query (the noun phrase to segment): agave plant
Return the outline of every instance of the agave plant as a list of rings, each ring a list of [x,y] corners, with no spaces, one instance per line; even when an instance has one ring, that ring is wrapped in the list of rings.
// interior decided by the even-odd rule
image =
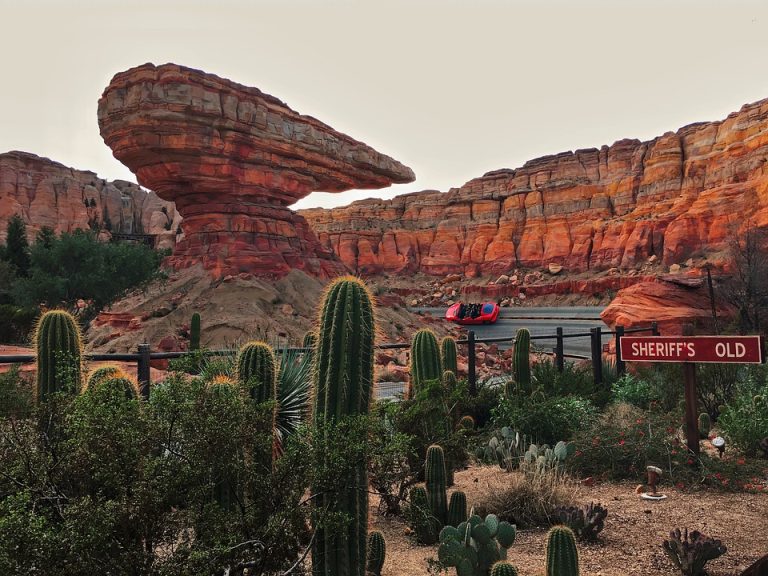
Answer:
[[[302,424],[309,404],[312,366],[312,356],[288,349],[284,349],[280,355],[280,365],[278,379],[278,411],[276,424],[278,433],[278,437],[281,441],[295,432]]]

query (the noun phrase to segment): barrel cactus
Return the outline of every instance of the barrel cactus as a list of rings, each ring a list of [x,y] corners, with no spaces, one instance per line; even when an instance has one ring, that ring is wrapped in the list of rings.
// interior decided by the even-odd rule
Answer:
[[[447,522],[448,506],[446,490],[447,484],[445,460],[443,449],[437,445],[432,445],[427,450],[425,469],[425,480],[429,506],[432,513],[439,521],[441,527]]]
[[[458,372],[456,340],[450,336],[446,336],[441,340],[440,345],[442,365],[443,370],[453,372],[454,376]]]
[[[200,350],[201,319],[200,314],[196,312],[192,314],[190,329],[190,339],[189,350]]]
[[[704,412],[699,415],[698,420],[698,426],[699,430],[700,438],[704,439],[708,438],[710,432],[711,426],[711,422],[709,414]]]
[[[508,562],[504,561],[500,561],[492,566],[490,576],[518,576],[518,572],[516,568]]]
[[[381,576],[381,572],[384,564],[386,551],[386,546],[383,534],[379,531],[372,531],[368,537],[367,564],[367,572],[372,576]]]
[[[414,393],[418,393],[423,383],[430,380],[440,380],[442,373],[439,346],[435,335],[430,329],[420,329],[413,337],[410,352],[410,374],[414,389]]]
[[[276,373],[276,362],[272,348],[264,342],[253,341],[244,345],[239,351],[237,361],[237,372],[239,380],[248,387],[251,398],[258,403],[264,402],[276,399],[276,388],[277,384]]]
[[[322,425],[344,417],[367,414],[372,400],[373,385],[375,318],[373,300],[365,284],[357,278],[343,277],[332,282],[326,290],[320,314],[313,383],[313,414],[316,425]],[[338,495],[318,494],[317,505],[319,509],[344,514],[351,518],[351,522],[340,529],[329,530],[321,526],[317,528],[312,549],[313,575],[318,576],[363,576],[365,571],[368,517],[368,491],[367,462],[360,462],[354,474],[349,480],[345,491]]]
[[[444,370],[442,377],[442,382],[446,389],[451,390],[456,387],[457,381],[456,375],[454,371],[448,370]]]
[[[88,376],[86,383],[85,389],[90,389],[96,386],[101,382],[107,379],[111,378],[127,376],[120,366],[109,364],[111,365],[105,365],[93,370]]]
[[[37,398],[43,402],[49,395],[58,392],[78,392],[81,385],[82,363],[83,350],[81,333],[77,322],[71,314],[62,310],[52,310],[43,314],[38,321],[35,332],[35,344],[37,360]]]
[[[471,431],[475,429],[475,421],[473,417],[468,415],[464,415],[459,421],[458,427],[460,430]]]
[[[531,393],[530,346],[530,332],[525,328],[520,328],[517,333],[514,348],[513,365],[514,377],[519,391],[527,395]]]
[[[121,374],[112,377],[104,378],[93,383],[89,383],[84,393],[96,390],[102,387],[108,387],[120,389],[124,392],[126,399],[133,400],[137,400],[142,398],[140,387],[137,381],[125,374]]]
[[[448,510],[447,525],[452,526],[457,526],[462,522],[466,521],[468,516],[467,511],[467,500],[464,492],[457,490],[451,496]]]
[[[562,526],[555,526],[549,531],[547,545],[546,572],[547,576],[578,576],[579,572],[578,555],[574,533],[568,527]]]

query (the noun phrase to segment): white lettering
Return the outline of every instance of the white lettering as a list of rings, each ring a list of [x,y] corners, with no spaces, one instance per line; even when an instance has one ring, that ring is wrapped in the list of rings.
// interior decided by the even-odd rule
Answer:
[[[737,342],[736,344],[735,342],[736,357],[740,358],[745,356],[746,354],[746,347],[741,343]]]

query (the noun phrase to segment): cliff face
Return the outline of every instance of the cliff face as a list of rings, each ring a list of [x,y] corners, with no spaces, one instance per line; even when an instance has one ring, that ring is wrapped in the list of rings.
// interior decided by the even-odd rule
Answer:
[[[181,219],[177,214],[173,203],[163,201],[154,194],[126,181],[105,181],[92,172],[77,170],[29,153],[14,151],[0,154],[0,240],[5,241],[8,220],[15,214],[20,214],[26,223],[30,241],[44,225],[53,228],[57,233],[70,232],[76,229],[91,229],[116,233],[142,233],[159,235],[159,246],[172,246],[175,241],[175,231]]]
[[[490,172],[446,193],[427,191],[403,195],[390,200],[363,200],[342,208],[301,210],[322,243],[333,249],[349,268],[361,273],[420,271],[431,274],[461,273],[468,276],[503,273],[516,266],[537,267],[556,262],[571,271],[633,267],[654,254],[666,264],[680,262],[695,254],[713,254],[725,248],[729,237],[747,225],[768,226],[768,100],[747,105],[723,121],[694,124],[646,142],[625,139],[599,149],[585,149],[532,160],[519,169]]]

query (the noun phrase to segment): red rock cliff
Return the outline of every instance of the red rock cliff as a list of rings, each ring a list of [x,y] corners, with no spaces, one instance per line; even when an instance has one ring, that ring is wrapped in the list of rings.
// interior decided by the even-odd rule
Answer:
[[[115,156],[136,174],[138,181],[166,200],[173,201],[184,218],[185,241],[177,243],[169,263],[178,269],[201,263],[215,277],[246,272],[264,276],[282,276],[295,267],[320,277],[331,277],[347,271],[329,249],[321,246],[304,219],[286,207],[315,190],[335,192],[357,188],[380,188],[396,182],[413,182],[413,172],[398,162],[308,116],[300,115],[275,97],[205,72],[171,64],[157,66],[146,64],[115,75],[99,101],[98,116],[101,134]]]
[[[573,271],[633,266],[654,254],[668,264],[682,261],[696,253],[712,253],[724,248],[728,237],[749,222],[762,227],[768,224],[768,99],[746,106],[723,121],[694,124],[646,142],[625,139],[599,149],[578,150],[532,160],[519,169],[490,172],[446,193],[427,191],[403,195],[390,200],[362,200],[342,208],[301,210],[324,245],[331,247],[351,269],[363,273],[420,271],[432,274],[462,273],[470,276],[504,272],[516,266],[536,267],[556,262]]]
[[[172,246],[175,241],[175,231],[181,219],[177,214],[173,203],[163,201],[155,194],[126,181],[105,181],[92,172],[77,170],[29,153],[14,151],[0,154],[0,240],[5,240],[8,219],[17,214],[25,220],[30,241],[43,225],[53,228],[57,233],[70,232],[76,229],[90,229],[132,234],[138,233],[158,235],[161,246]]]

